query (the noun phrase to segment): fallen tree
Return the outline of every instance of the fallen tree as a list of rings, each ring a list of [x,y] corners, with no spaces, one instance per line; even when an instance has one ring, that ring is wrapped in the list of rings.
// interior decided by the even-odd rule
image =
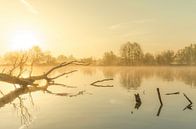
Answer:
[[[11,69],[9,73],[0,73],[0,81],[12,84],[16,84],[22,86],[22,87],[33,86],[37,86],[40,84],[35,83],[36,81],[41,80],[45,80],[46,82],[46,86],[53,85],[57,85],[66,86],[63,84],[55,83],[55,81],[54,80],[65,75],[72,73],[77,71],[78,70],[74,70],[67,72],[65,72],[56,76],[52,77],[49,77],[52,72],[56,70],[67,66],[70,65],[74,64],[75,65],[88,65],[88,64],[81,62],[78,61],[64,62],[54,67],[53,67],[46,72],[41,75],[33,76],[31,76],[32,71],[32,67],[30,73],[31,74],[27,77],[22,77],[22,73],[26,70],[24,70],[25,62],[21,61],[22,63],[17,64],[19,65],[14,64],[12,69]],[[14,70],[16,70],[19,66],[19,74],[17,76],[12,74]],[[22,58],[21,60],[23,60]]]
[[[4,82],[6,83],[13,84],[15,88],[16,89],[8,93],[4,93],[4,92],[0,90],[0,94],[3,96],[0,99],[0,108],[6,105],[7,104],[12,104],[17,111],[18,112],[20,112],[21,118],[21,124],[28,126],[32,120],[31,115],[27,108],[24,104],[23,100],[22,95],[27,94],[29,94],[30,99],[31,97],[32,104],[34,103],[31,94],[32,92],[43,91],[43,92],[57,96],[74,97],[88,93],[84,90],[78,91],[74,93],[69,93],[65,91],[66,92],[63,91],[59,93],[55,93],[55,92],[49,90],[48,87],[53,86],[59,86],[67,88],[77,88],[75,87],[66,85],[61,83],[55,82],[55,80],[61,77],[72,73],[77,71],[78,70],[73,70],[66,72],[64,72],[58,75],[52,76],[54,71],[65,67],[69,65],[88,65],[88,63],[77,61],[64,62],[51,68],[44,73],[40,75],[34,75],[32,76],[33,69],[33,65],[34,61],[32,61],[29,66],[28,61],[28,57],[24,55],[20,58],[16,58],[14,62],[12,67],[10,67],[7,71],[5,67],[0,74],[0,82]],[[44,79],[45,83],[44,85],[38,83]],[[27,77],[24,76],[25,71],[29,73]],[[15,101],[17,98],[19,104],[16,104]],[[29,68],[30,66],[30,70],[27,71],[27,67]]]

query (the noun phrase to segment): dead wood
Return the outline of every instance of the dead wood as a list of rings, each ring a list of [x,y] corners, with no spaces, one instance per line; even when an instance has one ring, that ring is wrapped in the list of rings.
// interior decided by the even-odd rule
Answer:
[[[188,100],[189,104],[183,109],[183,111],[187,109],[192,110],[193,104],[189,97],[184,93],[183,92],[184,97]]]
[[[30,76],[26,78],[22,78],[21,76],[24,71],[23,68],[24,70],[23,65],[24,67],[24,61],[21,61],[19,64],[20,70],[18,75],[16,76],[15,76],[11,74],[13,71],[14,70],[18,67],[18,65],[13,68],[9,74],[4,73],[0,73],[0,81],[12,84],[17,84],[24,87],[29,86],[27,85],[37,86],[38,84],[33,83],[38,80],[46,80],[48,84],[52,82],[54,82],[54,80],[65,75],[70,74],[77,71],[78,70],[75,70],[63,73],[57,76],[53,77],[49,77],[49,76],[52,72],[56,70],[67,66],[72,64],[77,65],[89,65],[87,64],[82,62],[74,61],[68,62],[64,62],[52,68],[45,73],[41,75],[35,76],[31,76],[31,73]],[[26,59],[25,60],[26,62]],[[31,69],[32,71],[32,68]]]
[[[106,79],[98,80],[94,82],[93,81],[90,85],[97,87],[113,87],[113,85],[105,85],[99,84],[99,83],[107,81],[114,80],[113,78],[109,78],[111,79]]]
[[[139,108],[141,105],[142,104],[141,99],[139,93],[135,94],[134,93],[136,103],[135,104],[135,109],[139,109]]]
[[[188,100],[190,104],[193,104],[189,97],[184,93],[183,92],[184,97]]]
[[[163,105],[160,92],[159,88],[157,88],[157,92],[160,104]]]
[[[157,88],[157,92],[160,104],[160,106],[157,113],[157,116],[159,116],[161,112],[161,110],[163,106],[163,102],[162,101],[160,92],[159,88]]]
[[[181,93],[179,92],[175,92],[171,93],[167,93],[164,95],[177,95]]]

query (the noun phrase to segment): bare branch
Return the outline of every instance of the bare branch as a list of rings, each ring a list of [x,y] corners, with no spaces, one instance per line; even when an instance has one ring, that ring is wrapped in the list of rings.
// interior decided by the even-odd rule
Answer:
[[[28,58],[29,57],[24,54],[21,59],[18,65],[19,67],[19,74],[16,76],[19,77],[25,72],[24,68],[26,61],[27,63]],[[26,57],[25,58],[25,56],[26,56]]]
[[[193,104],[189,97],[184,93],[183,92],[184,97],[189,101],[189,103],[183,110],[183,111],[187,109],[192,110]]]
[[[4,94],[0,89],[0,94],[4,96]]]
[[[32,61],[30,66],[29,77],[31,77],[33,70],[34,60],[33,58],[33,61]]]
[[[13,71],[18,67],[17,63],[18,59],[18,56],[15,60],[12,68],[9,72],[10,75],[12,75]]]
[[[61,74],[55,77],[49,78],[48,75],[55,70],[59,69],[60,68],[64,67],[71,64],[80,65],[88,65],[82,62],[74,61],[73,61],[66,63],[68,62],[61,63],[61,64],[54,67],[50,69],[47,73],[40,75],[36,76],[32,76],[25,78],[20,78],[20,77],[24,71],[24,67],[23,67],[25,62],[27,61],[28,57],[22,57],[22,60],[20,62],[20,71],[18,75],[18,76],[15,77],[15,76],[7,74],[1,73],[0,74],[0,81],[1,81],[13,84],[17,84],[22,86],[26,86],[31,85],[35,86],[38,85],[33,83],[37,80],[43,80],[43,79],[47,81],[47,82],[51,82],[56,79],[67,74],[69,74],[77,71],[75,70]]]
[[[4,73],[6,69],[7,68],[3,68],[2,72],[0,73]]]
[[[175,92],[171,93],[167,93],[164,95],[176,95],[181,93],[179,92]]]
[[[163,106],[163,104],[160,92],[159,88],[157,88],[157,92],[160,104],[160,106],[157,113],[157,116],[159,116],[162,108]]]
[[[185,93],[183,93],[184,97],[188,100],[190,104],[194,104],[192,102]]]
[[[163,105],[163,103],[161,97],[160,91],[158,87],[157,89],[157,92],[160,104]]]
[[[102,85],[97,83],[108,81],[113,80],[115,79],[111,78],[110,79],[106,79],[98,80],[90,84],[91,85],[97,87],[113,87],[113,85]]]
[[[76,65],[89,65],[83,62],[76,61],[72,61],[70,62],[64,62],[54,67],[48,71],[45,75],[47,76],[48,75],[55,70],[66,66],[69,65],[73,64]]]
[[[47,93],[52,94],[58,96],[62,96],[71,97],[75,97],[81,95],[85,95],[83,94],[87,91],[84,91],[86,90],[80,91],[74,94],[68,93],[55,93],[51,91],[47,90],[46,91]]]
[[[70,74],[74,72],[77,72],[79,70],[71,70],[73,71],[63,73],[55,77],[49,78],[49,79],[53,80],[65,75]]]
[[[48,83],[48,86],[54,86],[52,85],[56,86],[60,86],[68,88],[78,88],[74,86],[69,86],[64,84],[58,83],[51,82],[53,83]]]

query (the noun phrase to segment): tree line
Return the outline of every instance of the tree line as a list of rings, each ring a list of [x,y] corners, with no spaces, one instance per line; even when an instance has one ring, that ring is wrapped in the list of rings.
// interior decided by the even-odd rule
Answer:
[[[120,55],[116,55],[113,51],[107,52],[104,53],[102,60],[102,65],[119,65],[128,66],[147,65],[196,65],[196,44],[190,44],[190,45],[178,50],[179,51],[175,52],[172,50],[166,50],[161,52],[157,54],[153,54],[148,52],[146,53],[144,53],[139,44],[135,42],[131,43],[132,42],[128,42],[124,44],[123,44],[120,49]]]
[[[97,59],[96,59],[92,57],[82,58],[78,59],[71,55],[70,56],[66,56],[62,54],[56,57],[53,56],[50,51],[43,51],[39,46],[35,46],[28,50],[24,51],[14,51],[5,53],[4,55],[0,57],[0,61],[1,65],[11,65],[16,61],[18,57],[22,57],[22,55],[28,55],[28,58],[32,59],[35,65],[55,65],[62,62],[76,60],[89,63],[92,65],[113,66],[126,66],[157,65],[196,65],[196,44],[190,44],[190,45],[178,50],[179,51],[175,52],[172,50],[166,50],[161,52],[157,54],[153,54],[148,52],[144,53],[141,47],[138,43],[134,42],[133,43],[129,42],[126,43],[121,45],[119,52],[121,54],[116,54],[112,51],[105,52],[102,57],[103,58]]]

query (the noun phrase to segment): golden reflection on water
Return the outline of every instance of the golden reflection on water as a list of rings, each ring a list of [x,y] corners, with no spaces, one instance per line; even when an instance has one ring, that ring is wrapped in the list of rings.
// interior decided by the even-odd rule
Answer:
[[[69,126],[73,128],[77,127],[74,123],[70,122],[69,117],[63,118],[66,117],[60,113],[69,114],[75,109],[72,117],[76,117],[76,121],[78,120],[77,116],[84,115],[79,113],[92,110],[95,116],[100,115],[100,111],[106,112],[103,115],[105,120],[108,117],[106,113],[110,110],[116,110],[114,105],[118,105],[119,110],[118,113],[122,114],[126,112],[128,114],[135,114],[135,109],[134,94],[139,93],[141,97],[142,103],[136,108],[145,114],[139,114],[137,115],[144,119],[150,115],[147,115],[151,110],[157,112],[154,114],[160,114],[161,110],[159,107],[157,100],[152,99],[157,98],[156,87],[160,87],[163,93],[179,91],[188,93],[194,101],[196,98],[192,89],[196,86],[196,69],[193,67],[70,67],[70,69],[77,69],[80,71],[69,76],[60,78],[56,81],[72,86],[76,86],[78,88],[50,87],[46,90],[45,87],[14,88],[13,86],[5,83],[0,83],[2,92],[0,100],[0,110],[12,108],[16,111],[17,117],[8,118],[8,113],[4,112],[2,113],[2,117],[6,117],[1,127],[12,128],[20,127],[20,123],[23,128],[34,126],[37,126],[31,123],[40,115],[35,116],[36,112],[34,108],[40,106],[41,110],[46,113],[56,112],[55,116],[55,122],[59,123],[58,119],[64,118],[65,121],[69,121]],[[186,105],[183,97],[181,94],[181,97],[168,97],[163,96],[163,100],[165,104],[166,98],[170,106],[170,110],[174,111],[173,107],[175,107],[174,103],[184,106],[179,108],[181,112]],[[115,86],[112,88],[97,88],[90,86],[91,82],[105,78],[114,78],[114,81],[106,82],[102,84],[111,84]],[[35,68],[33,75],[34,74],[40,74],[50,68],[48,67]],[[86,95],[85,99],[81,97],[65,101],[65,97],[76,97],[82,95]],[[123,105],[129,105],[131,102],[130,111],[122,109]],[[44,120],[45,124],[49,124],[53,118],[51,117]],[[63,69],[55,72],[54,74],[58,74],[68,69]],[[47,125],[42,125],[39,120],[37,127],[43,126],[49,128]],[[15,124],[11,125],[8,123],[10,118]],[[41,117],[46,118],[50,116],[42,114]],[[61,126],[65,126],[65,122],[60,121]],[[179,115],[179,111],[175,111],[176,113],[174,118]],[[166,111],[164,115],[168,116],[171,115]],[[64,108],[68,110],[59,111],[58,108],[62,109]],[[128,91],[129,92],[123,92],[122,87]],[[125,100],[131,96],[130,102]],[[88,121],[92,116],[89,113]],[[157,104],[151,105],[152,102],[156,102]],[[88,109],[93,105],[94,109]],[[104,102],[108,99],[109,103]],[[105,127],[102,124],[100,128]],[[103,109],[98,108],[100,105]],[[165,83],[167,82],[175,82],[173,83]],[[109,117],[112,114],[108,113]],[[21,121],[16,121],[17,118]],[[146,111],[143,107],[147,109]],[[91,124],[96,124],[92,122]]]

